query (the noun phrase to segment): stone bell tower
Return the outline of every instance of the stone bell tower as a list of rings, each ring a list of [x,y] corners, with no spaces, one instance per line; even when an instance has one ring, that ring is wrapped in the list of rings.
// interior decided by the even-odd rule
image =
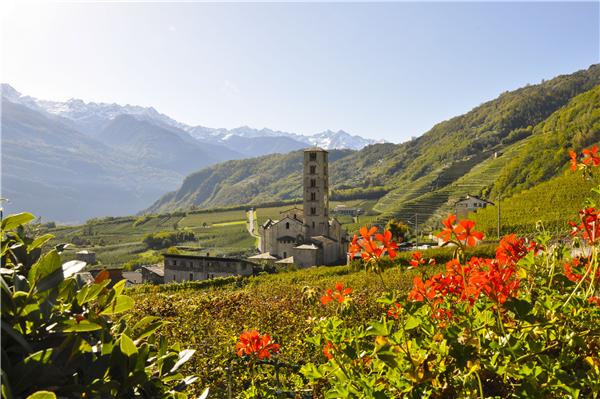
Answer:
[[[322,235],[329,236],[329,214],[328,216],[329,202],[328,165],[328,151],[315,147],[304,150],[303,192],[305,239],[316,236]]]

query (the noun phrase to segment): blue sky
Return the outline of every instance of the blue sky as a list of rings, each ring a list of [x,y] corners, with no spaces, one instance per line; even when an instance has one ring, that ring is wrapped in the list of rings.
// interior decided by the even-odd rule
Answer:
[[[230,128],[246,125],[310,134],[327,129],[340,129],[367,137],[401,142],[423,133],[438,122],[460,114],[509,90],[588,67],[599,60],[599,3],[478,3],[277,3],[218,4],[196,3],[33,3],[13,2],[5,6],[2,28],[2,80],[24,93],[47,99],[81,98],[87,101],[117,102],[151,106],[187,124]]]

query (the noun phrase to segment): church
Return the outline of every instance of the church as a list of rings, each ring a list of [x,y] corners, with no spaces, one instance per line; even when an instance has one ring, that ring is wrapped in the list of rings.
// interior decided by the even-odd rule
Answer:
[[[336,218],[329,219],[328,152],[320,148],[312,148],[304,150],[303,171],[303,209],[295,207],[281,212],[279,220],[268,220],[259,227],[260,237],[260,252],[294,264],[300,267],[307,267],[317,265],[333,265],[345,263],[347,247],[349,242],[347,233]]]

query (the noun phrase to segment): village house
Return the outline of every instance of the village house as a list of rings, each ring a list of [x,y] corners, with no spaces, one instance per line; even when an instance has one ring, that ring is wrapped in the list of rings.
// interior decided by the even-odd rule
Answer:
[[[174,254],[168,254],[164,253],[164,283],[203,280],[211,279],[219,277],[238,276],[248,276],[252,275],[256,264],[246,260],[231,258],[206,256]]]
[[[357,216],[363,213],[363,209],[354,207],[349,207],[343,204],[339,204],[333,209],[333,213],[338,215]]]
[[[476,196],[467,195],[465,199],[460,200],[455,203],[455,213],[458,219],[466,218],[469,212],[475,212],[479,209],[484,208],[489,205],[494,205],[494,203],[480,198]]]
[[[260,252],[281,260],[286,259],[286,263],[302,267],[341,264],[345,262],[348,239],[347,234],[337,219],[329,219],[329,213],[328,152],[320,148],[311,148],[304,151],[303,190],[303,209],[293,208],[281,212],[279,220],[268,219],[259,229],[260,237]]]
[[[153,265],[141,266],[142,283],[160,284],[164,284],[164,266],[160,264]]]

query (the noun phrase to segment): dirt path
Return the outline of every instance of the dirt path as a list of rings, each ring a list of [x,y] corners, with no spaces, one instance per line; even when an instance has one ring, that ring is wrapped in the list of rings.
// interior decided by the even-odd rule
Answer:
[[[250,210],[246,212],[248,220],[247,229],[250,235],[256,238],[256,245],[260,250],[261,244],[261,240],[260,236],[255,233],[254,222],[255,224],[255,217],[256,213],[254,210]]]

